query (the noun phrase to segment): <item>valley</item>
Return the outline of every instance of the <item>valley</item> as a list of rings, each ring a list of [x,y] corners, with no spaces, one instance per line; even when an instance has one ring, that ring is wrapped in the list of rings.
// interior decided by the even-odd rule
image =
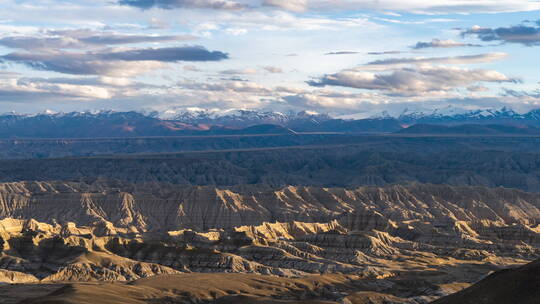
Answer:
[[[127,136],[131,131],[110,137],[52,138],[4,138],[0,143],[0,294],[3,303],[97,303],[166,303],[256,303],[401,304],[458,303],[472,299],[500,273],[518,271],[540,257],[540,139],[534,126],[478,124],[458,125],[419,124],[390,133],[336,132],[345,122],[326,119],[325,126],[333,126],[331,131],[296,132],[283,126],[259,125],[184,132],[182,136]],[[106,116],[74,116],[78,119],[103,119],[109,128],[119,116],[134,125],[132,113]],[[347,121],[346,126],[374,124],[370,121]],[[49,122],[73,117],[55,116],[42,119]],[[388,125],[385,118],[370,128]]]
[[[126,296],[126,303],[145,303],[150,297],[159,302],[196,303],[192,300],[215,303],[298,303],[309,300],[313,303],[370,303],[376,299],[398,303],[426,303],[470,285],[489,272],[535,259],[540,251],[540,232],[536,229],[540,218],[540,195],[517,190],[421,184],[350,188],[239,186],[217,188],[208,186],[185,187],[163,184],[141,185],[118,181],[97,181],[92,183],[72,182],[21,182],[0,184],[2,218],[0,229],[3,247],[0,259],[1,281],[8,283],[33,284],[56,290],[49,295],[21,303],[90,303],[93,294],[107,294],[111,303],[115,303],[115,294]],[[204,289],[194,288],[194,280],[204,280]]]

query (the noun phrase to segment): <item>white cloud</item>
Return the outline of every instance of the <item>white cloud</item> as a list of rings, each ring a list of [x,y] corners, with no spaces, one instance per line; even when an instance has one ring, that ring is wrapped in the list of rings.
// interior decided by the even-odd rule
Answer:
[[[220,74],[229,75],[254,75],[259,73],[260,72],[256,69],[250,68],[246,68],[244,69],[234,69],[224,70],[220,72]]]
[[[29,97],[37,97],[48,100],[53,99],[66,99],[85,100],[108,99],[114,95],[109,89],[95,85],[90,85],[66,83],[60,83],[50,82],[45,79],[34,79],[12,78],[5,81],[0,82],[0,101],[19,101]]]
[[[418,0],[405,1],[399,0],[380,0],[376,1],[368,0],[310,0],[304,5],[304,9],[317,10],[371,10],[384,11],[391,10],[395,12],[408,12],[432,14],[464,13],[497,12],[510,12],[531,11],[540,9],[540,3],[535,1],[519,0],[432,0],[434,1]],[[285,3],[285,1],[275,0],[279,3]]]
[[[263,5],[266,6],[275,7],[287,10],[292,11],[300,12],[306,10],[306,9],[308,5],[308,0],[263,0]]]
[[[376,1],[370,0],[262,0],[256,1],[240,0],[236,1],[218,0],[119,0],[118,3],[145,9],[155,7],[166,9],[202,8],[217,10],[257,10],[268,7],[297,12],[302,12],[308,10],[320,11],[361,10],[376,10],[388,15],[388,11],[393,11],[392,15],[397,16],[396,12],[407,12],[431,14],[466,13],[477,12],[514,12],[540,10],[540,4],[534,1],[520,0],[437,0],[430,1],[420,0],[405,1],[401,0],[380,0]]]
[[[388,94],[395,94],[405,96],[419,96],[428,94],[433,95],[451,90],[459,87],[470,86],[482,82],[493,82],[497,83],[506,82],[514,82],[515,80],[508,77],[503,74],[493,70],[467,69],[453,67],[435,66],[422,66],[418,67],[395,69],[390,73],[375,74],[370,72],[355,70],[346,70],[333,74],[326,75],[317,80],[309,82],[314,86],[337,86],[361,89],[382,91]]]
[[[403,58],[391,58],[373,61],[366,64],[358,68],[360,70],[387,70],[406,65],[415,65],[438,64],[470,64],[487,63],[502,60],[509,55],[505,53],[487,53],[485,54],[470,55],[447,57],[425,57]]]
[[[183,70],[187,71],[196,72],[200,72],[201,70],[197,67],[193,65],[185,65],[184,67],[183,65]]]
[[[265,66],[263,69],[268,72],[271,73],[282,73],[284,72],[282,68],[277,67],[273,66]]]
[[[188,81],[181,81],[178,85],[183,88],[196,91],[209,91],[245,93],[253,93],[260,96],[261,95],[268,96],[271,92],[271,90],[262,85],[253,82],[245,81],[225,81],[214,83],[213,82],[203,83]]]

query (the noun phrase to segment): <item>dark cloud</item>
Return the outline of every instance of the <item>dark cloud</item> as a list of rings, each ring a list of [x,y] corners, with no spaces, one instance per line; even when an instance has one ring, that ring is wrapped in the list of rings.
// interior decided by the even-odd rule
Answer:
[[[480,47],[480,45],[474,44],[463,43],[451,40],[447,40],[433,39],[432,41],[428,42],[419,42],[415,45],[411,47],[414,49],[437,48],[446,48],[465,47]]]
[[[121,76],[123,77],[130,76],[145,72],[149,70],[160,68],[162,63],[185,61],[191,62],[200,61],[217,61],[228,59],[228,54],[218,51],[210,51],[203,47],[197,46],[188,46],[184,47],[155,48],[139,49],[135,49],[122,51],[100,52],[73,53],[67,52],[46,52],[42,53],[18,52],[8,54],[0,57],[0,60],[6,62],[12,62],[24,64],[35,69],[52,71],[69,74],[77,74]]]
[[[122,5],[137,7],[143,9],[149,9],[154,7],[164,9],[187,8],[200,8],[205,9],[228,10],[235,10],[245,8],[246,6],[240,3],[234,1],[222,0],[121,0],[117,2]]]
[[[228,54],[218,51],[209,51],[205,48],[200,46],[190,46],[186,47],[151,48],[143,49],[137,49],[124,51],[105,53],[95,54],[98,58],[106,60],[138,61],[154,61],[167,62],[190,61],[218,61],[230,58]]]
[[[330,52],[325,54],[326,55],[344,55],[359,54],[359,52],[351,51],[338,51],[334,52]]]
[[[8,36],[0,39],[0,45],[13,48],[29,50],[52,49],[86,49],[96,47],[114,45],[144,43],[181,41],[197,39],[191,35],[132,35],[109,32],[98,32],[86,29],[78,30],[51,30],[47,31],[41,36]]]
[[[138,35],[117,35],[111,34],[109,35],[100,35],[85,37],[80,39],[81,42],[89,44],[100,45],[128,44],[140,43],[161,42],[173,41],[188,40],[192,40],[197,38],[191,35],[175,36],[160,36]]]
[[[490,28],[483,28],[478,26],[462,31],[462,36],[476,36],[481,40],[487,42],[500,41],[504,43],[517,43],[529,46],[533,46],[540,45],[540,24],[538,21],[536,26],[520,25],[508,27]]]
[[[400,54],[403,52],[399,51],[383,51],[381,52],[369,52],[366,54],[371,55],[385,55],[396,54]]]
[[[540,98],[540,90],[530,91],[519,91],[505,88],[503,91],[502,96],[512,97],[521,98],[527,97],[532,98]]]

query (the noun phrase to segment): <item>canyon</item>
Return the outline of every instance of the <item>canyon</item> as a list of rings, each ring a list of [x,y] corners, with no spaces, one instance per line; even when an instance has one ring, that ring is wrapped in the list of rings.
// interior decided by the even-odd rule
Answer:
[[[540,138],[533,127],[491,125],[486,124],[453,126],[417,125],[396,133],[379,134],[330,132],[296,132],[282,126],[258,125],[242,129],[213,129],[203,135],[126,137],[129,132],[115,138],[14,138],[0,140],[0,298],[3,303],[281,303],[384,304],[477,303],[485,291],[494,295],[488,299],[496,304],[499,289],[512,298],[512,291],[503,285],[507,272],[517,290],[527,290],[540,256]],[[74,117],[39,117],[49,123]],[[325,126],[346,122],[325,120]],[[532,292],[527,299],[533,303],[538,297]],[[119,120],[133,116],[109,115]],[[96,119],[82,115],[74,120]],[[154,120],[144,117],[141,126]]]
[[[23,289],[32,286],[43,295],[23,303],[91,303],[93,294],[105,294],[113,304],[115,294],[125,295],[124,303],[235,303],[349,303],[426,303],[465,288],[493,271],[534,260],[539,253],[540,194],[513,189],[439,185],[414,183],[376,187],[333,188],[300,186],[272,187],[265,185],[247,185],[224,187],[202,186],[184,186],[162,183],[139,184],[116,180],[97,180],[93,182],[68,181],[44,182],[16,182],[0,184],[0,197],[2,252],[0,259],[1,281]],[[197,280],[206,282],[203,289],[195,288]],[[8,297],[13,304],[21,300],[20,296]]]

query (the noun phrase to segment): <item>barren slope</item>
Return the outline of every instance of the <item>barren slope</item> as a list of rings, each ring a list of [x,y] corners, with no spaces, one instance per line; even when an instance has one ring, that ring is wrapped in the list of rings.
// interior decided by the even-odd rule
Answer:
[[[432,304],[504,304],[509,303],[532,304],[540,302],[540,260],[536,261],[515,269],[507,269],[496,272],[472,286],[457,293],[436,301]]]
[[[92,183],[72,182],[24,182],[0,184],[0,226],[2,251],[0,257],[1,281],[6,282],[30,283],[107,281],[126,282],[158,275],[188,273],[248,273],[290,278],[311,276],[315,274],[355,276],[355,288],[348,286],[340,298],[350,297],[351,303],[375,303],[395,297],[394,303],[424,303],[460,289],[491,271],[532,260],[539,255],[540,195],[515,190],[416,184],[381,187],[340,188],[243,186],[231,187],[182,187],[164,184],[133,184],[111,181],[96,181]],[[71,285],[73,289],[112,288],[104,285]],[[134,288],[129,285],[112,285],[122,290]],[[282,295],[272,294],[270,299],[279,300]],[[167,293],[156,291],[155,295],[160,297]],[[240,292],[249,299],[252,294]],[[301,293],[293,296],[298,300]]]

